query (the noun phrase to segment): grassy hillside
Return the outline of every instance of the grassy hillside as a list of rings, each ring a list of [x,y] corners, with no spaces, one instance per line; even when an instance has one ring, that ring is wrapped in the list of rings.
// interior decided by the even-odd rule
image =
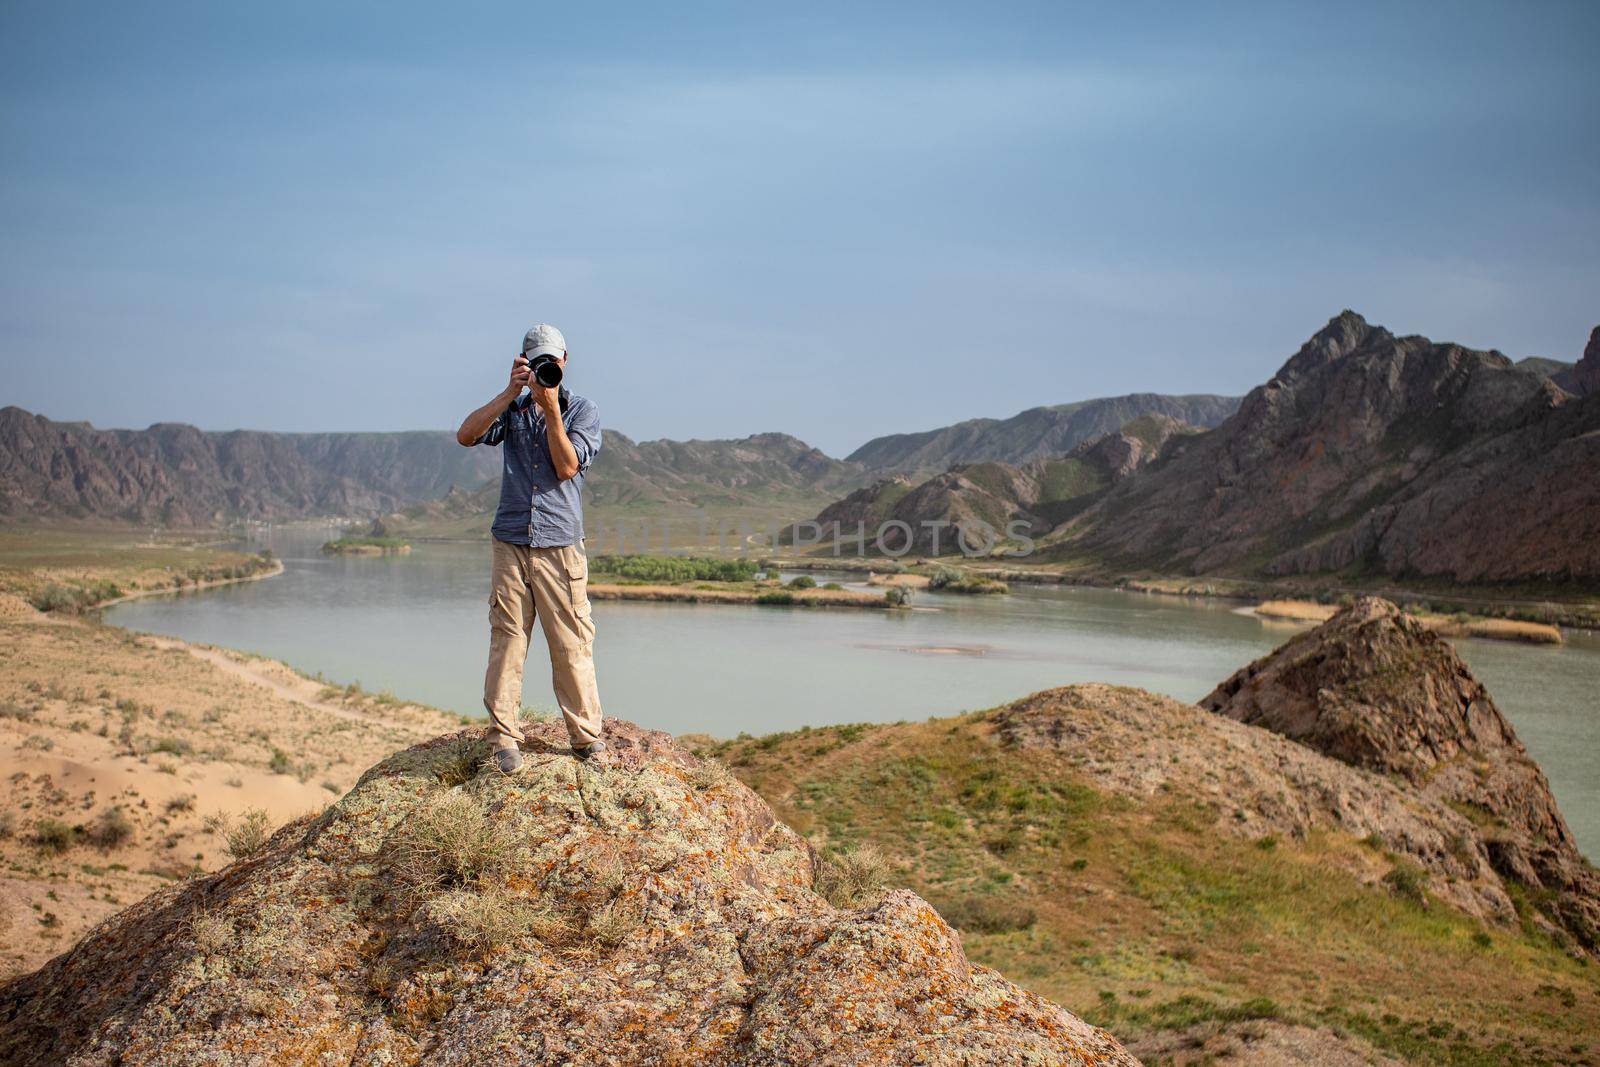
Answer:
[[[930,899],[963,933],[969,954],[1044,996],[1079,1006],[1085,1017],[1128,1040],[1174,1030],[1190,1039],[1268,1019],[1303,1022],[1360,1036],[1408,1062],[1470,1065],[1600,1063],[1600,975],[1534,933],[1483,926],[1432,900],[1402,876],[1371,886],[1345,871],[1382,862],[1369,844],[1336,835],[1315,835],[1308,840],[1248,839],[1216,833],[1216,812],[1188,797],[1161,793],[1139,802],[1103,792],[1058,752],[999,748],[988,711],[924,722],[834,727],[702,744],[770,802],[783,820],[831,850],[873,846],[890,858],[896,880]]]

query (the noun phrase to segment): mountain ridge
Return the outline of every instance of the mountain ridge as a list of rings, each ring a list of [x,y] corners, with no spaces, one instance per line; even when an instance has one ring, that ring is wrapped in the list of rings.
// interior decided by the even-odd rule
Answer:
[[[1270,380],[1250,392],[1233,417],[1191,441],[1172,461],[1117,486],[1075,520],[1051,554],[1098,559],[1102,566],[1200,574],[1251,572],[1280,576],[1362,569],[1394,576],[1415,575],[1464,583],[1526,580],[1587,581],[1600,578],[1600,458],[1600,403],[1587,387],[1600,373],[1599,328],[1571,375],[1583,394],[1573,394],[1536,369],[1518,366],[1502,354],[1411,335],[1398,337],[1347,309],[1311,337]]]
[[[1027,409],[1006,419],[978,418],[931,430],[881,436],[868,441],[844,458],[875,472],[928,476],[958,464],[992,460],[1018,465],[1029,460],[1065,454],[1084,441],[1115,430],[1143,414],[1160,414],[1199,428],[1213,428],[1236,409],[1242,398],[1207,394],[1173,395],[1154,393],[1134,393]]]

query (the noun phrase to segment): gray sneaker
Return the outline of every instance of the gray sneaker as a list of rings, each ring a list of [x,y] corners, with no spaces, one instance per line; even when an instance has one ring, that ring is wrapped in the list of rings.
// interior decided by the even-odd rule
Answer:
[[[606,768],[614,765],[614,757],[606,744],[603,740],[597,740],[586,746],[573,746],[571,750],[574,756],[579,760],[592,767],[599,768]]]
[[[498,749],[494,755],[497,767],[504,774],[513,774],[523,767],[523,759],[517,748]]]

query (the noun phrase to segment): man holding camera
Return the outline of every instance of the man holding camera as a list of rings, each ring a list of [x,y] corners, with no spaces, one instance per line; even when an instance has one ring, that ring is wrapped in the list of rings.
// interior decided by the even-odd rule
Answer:
[[[523,765],[518,745],[526,739],[518,723],[524,664],[534,621],[540,621],[551,658],[554,690],[575,756],[593,765],[608,766],[613,758],[602,738],[602,719],[592,655],[594,629],[589,598],[580,495],[584,476],[602,441],[596,406],[561,385],[567,358],[565,339],[557,328],[541,323],[528,331],[505,388],[485,405],[468,415],[456,433],[461,445],[501,445],[504,458],[500,499],[493,525],[492,589],[489,600],[490,650],[483,697],[495,734],[494,758],[500,771],[511,774]]]

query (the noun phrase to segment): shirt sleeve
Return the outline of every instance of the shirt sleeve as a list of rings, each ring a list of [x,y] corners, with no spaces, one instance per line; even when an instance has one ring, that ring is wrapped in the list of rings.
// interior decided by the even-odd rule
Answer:
[[[579,473],[586,472],[593,458],[600,451],[602,434],[597,409],[592,402],[583,404],[573,416],[571,423],[567,428],[567,435],[577,456]]]
[[[484,444],[492,446],[501,444],[505,437],[509,412],[508,407],[473,444]]]

